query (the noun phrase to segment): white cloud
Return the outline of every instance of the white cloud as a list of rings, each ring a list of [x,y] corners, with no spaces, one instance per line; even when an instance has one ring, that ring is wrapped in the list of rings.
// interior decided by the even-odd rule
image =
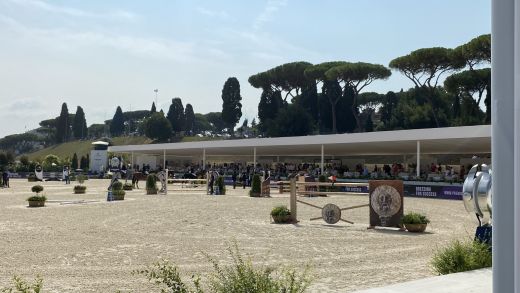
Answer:
[[[264,8],[264,10],[258,15],[253,24],[253,28],[256,30],[260,30],[265,23],[271,22],[274,18],[278,10],[283,7],[287,5],[288,1],[289,0],[269,0]]]
[[[200,6],[196,8],[196,11],[201,14],[212,17],[216,17],[224,20],[229,18],[229,14],[225,11],[224,10],[218,11],[208,9]]]
[[[9,17],[0,15],[0,22],[11,29],[16,35],[23,36],[23,38],[31,40],[32,43],[40,42],[51,48],[63,50],[72,50],[78,47],[91,46],[104,46],[127,52],[134,55],[159,59],[165,59],[180,62],[192,61],[196,58],[193,55],[195,44],[190,42],[179,42],[158,38],[146,38],[102,32],[91,31],[81,32],[72,31],[67,29],[47,29],[28,27]]]
[[[74,17],[79,17],[102,18],[107,19],[130,20],[134,20],[139,17],[135,13],[127,11],[120,10],[111,12],[99,13],[92,12],[75,8],[51,4],[45,1],[39,0],[7,0],[10,2],[17,5],[34,9],[37,9],[52,13],[60,14],[69,16]]]

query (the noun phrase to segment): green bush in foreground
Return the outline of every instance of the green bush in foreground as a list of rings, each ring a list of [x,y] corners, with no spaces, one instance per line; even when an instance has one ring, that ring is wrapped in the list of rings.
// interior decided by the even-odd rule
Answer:
[[[448,246],[438,251],[434,256],[431,263],[435,272],[441,275],[478,269],[492,266],[492,254],[489,245],[475,241],[467,241],[463,242],[459,241],[454,241]]]
[[[135,273],[144,275],[152,282],[167,288],[160,291],[162,292],[179,293],[201,293],[205,292],[220,293],[278,293],[282,292],[291,293],[299,293],[304,292],[311,282],[308,268],[305,269],[303,273],[299,274],[294,270],[285,270],[276,274],[274,269],[269,267],[259,268],[255,268],[250,260],[244,260],[236,244],[232,247],[228,247],[228,251],[233,261],[232,265],[226,266],[222,266],[212,258],[208,257],[214,268],[214,273],[209,277],[207,286],[202,286],[199,277],[192,276],[191,281],[193,284],[191,286],[184,282],[181,277],[177,267],[165,261],[161,263],[157,263],[147,269],[134,272]],[[209,291],[204,291],[203,288],[207,287]]]
[[[39,276],[37,276],[33,284],[29,284],[29,283],[18,276],[13,276],[14,287],[9,287],[3,288],[0,292],[5,293],[40,293],[43,286],[43,279]]]

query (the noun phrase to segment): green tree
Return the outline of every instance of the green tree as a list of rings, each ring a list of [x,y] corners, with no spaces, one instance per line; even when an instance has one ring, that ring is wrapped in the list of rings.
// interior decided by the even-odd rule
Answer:
[[[171,137],[172,131],[172,127],[168,119],[165,118],[163,114],[159,113],[153,113],[150,117],[146,119],[144,123],[145,133],[146,136],[152,139],[160,141],[165,141]]]
[[[192,105],[188,103],[187,105],[186,103],[185,114],[185,131],[190,134],[192,134],[193,130],[194,130],[195,116]]]
[[[174,132],[178,133],[184,130],[185,128],[185,124],[186,120],[184,112],[184,109],[181,98],[177,97],[172,99],[172,103],[169,108],[169,110],[166,117],[170,123],[172,128]]]
[[[101,137],[105,136],[106,125],[104,124],[92,124],[92,125],[88,127],[88,131],[89,136],[98,138]]]
[[[477,37],[473,39],[467,43],[462,45],[455,48],[453,52],[455,58],[457,58],[466,64],[469,68],[471,70],[475,69],[476,66],[483,63],[491,63],[491,34],[486,34]]]
[[[231,135],[234,136],[234,128],[240,119],[242,115],[241,109],[242,105],[240,102],[242,98],[240,94],[240,85],[238,79],[234,77],[229,77],[225,83],[222,90],[222,98],[223,102],[222,107],[222,119],[227,125],[228,130]]]
[[[359,109],[358,108],[359,104],[357,100],[359,95],[362,90],[376,80],[382,79],[386,79],[391,75],[391,71],[382,65],[361,62],[352,63],[348,62],[342,65],[334,66],[325,72],[325,78],[328,80],[337,80],[342,86],[343,90],[350,89],[353,91],[353,96],[351,108],[351,111],[356,121],[356,129],[361,130],[361,124],[358,113]]]
[[[398,100],[397,94],[392,91],[388,91],[390,92],[387,92],[386,96],[383,100],[383,104],[380,110],[381,116],[381,120],[386,126],[390,123],[394,110],[397,106]]]
[[[122,110],[120,106],[118,106],[112,120],[110,124],[110,132],[112,136],[119,136],[123,134],[124,132],[125,127],[124,122],[125,124],[124,116]]]
[[[464,94],[472,97],[476,95],[477,97],[476,105],[480,105],[480,103],[484,93],[491,83],[491,68],[483,68],[485,69],[471,70],[463,71],[459,73],[456,73],[448,77],[444,82],[444,86],[447,91],[453,94],[459,95]]]
[[[155,102],[153,102],[151,107],[150,114],[150,115],[157,112],[156,109],[156,107]]]
[[[260,88],[266,91],[275,92],[279,91],[280,93],[285,92],[284,102],[287,102],[288,95],[294,98],[300,94],[303,88],[314,82],[314,80],[308,78],[305,74],[305,70],[313,65],[307,62],[301,61],[299,62],[294,62],[283,64],[263,72],[250,76],[248,80],[251,85],[256,88]]]
[[[221,112],[210,112],[206,114],[205,115],[205,116],[207,120],[212,126],[215,132],[222,132],[225,127],[226,129],[226,125],[221,116]]]
[[[465,67],[465,63],[453,53],[453,49],[449,49],[440,47],[434,47],[432,48],[425,48],[416,50],[407,55],[399,57],[393,60],[389,64],[390,68],[398,70],[414,83],[416,87],[425,89],[425,93],[431,108],[431,114],[435,122],[436,127],[440,127],[441,123],[438,116],[439,110],[439,102],[435,93],[441,76],[445,73]]]
[[[206,115],[198,113],[195,113],[194,115],[193,132],[196,133],[201,133],[205,131],[210,131],[214,130],[213,126],[211,125],[206,116]]]
[[[273,92],[270,90],[263,90],[258,107],[258,116],[260,121],[259,128],[262,132],[266,132],[269,128],[276,127],[274,128],[283,127],[283,126],[270,123],[278,116],[278,112],[286,105],[282,98],[280,90]]]
[[[60,115],[57,119],[56,124],[56,133],[55,137],[57,143],[61,143],[66,141],[69,139],[70,135],[70,129],[69,124],[70,126],[69,115],[67,105],[66,103],[63,103],[61,109]]]
[[[71,161],[71,166],[72,170],[74,170],[78,169],[78,158],[76,153],[74,153]]]
[[[83,138],[87,137],[88,132],[87,125],[85,117],[85,114],[82,108],[83,107],[78,106],[74,118],[72,125],[72,129],[74,137],[74,138],[79,139],[83,139]]]
[[[274,137],[299,136],[303,136],[312,133],[314,126],[312,122],[312,118],[307,111],[301,107],[297,105],[292,104],[280,110],[277,116],[273,121],[272,125],[277,125],[280,127],[269,127],[267,130],[267,135]]]
[[[88,154],[86,158],[86,156],[81,156],[80,161],[80,163],[79,168],[84,170],[87,169],[88,169],[89,165],[89,161]]]

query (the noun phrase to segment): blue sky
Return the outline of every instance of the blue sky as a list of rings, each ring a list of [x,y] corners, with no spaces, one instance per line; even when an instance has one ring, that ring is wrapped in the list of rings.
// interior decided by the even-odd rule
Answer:
[[[187,1],[98,1],[0,0],[0,137],[38,127],[39,120],[59,116],[61,102],[67,102],[70,113],[79,105],[85,109],[88,124],[101,122],[112,117],[118,104],[125,110],[149,109],[154,98],[153,88],[159,89],[158,103],[166,112],[172,97],[181,97],[184,104],[191,103],[195,111],[201,113],[221,110],[221,87],[229,76],[239,78],[243,100],[243,117],[251,119],[256,116],[260,92],[249,85],[246,79],[251,75],[286,62],[305,61],[316,63],[333,60],[360,61],[387,65],[392,59],[419,48],[437,46],[454,47],[491,30],[491,0],[437,0],[433,1],[397,0],[309,0]],[[411,83],[396,71],[387,81],[375,82],[365,90],[381,92],[411,87]]]

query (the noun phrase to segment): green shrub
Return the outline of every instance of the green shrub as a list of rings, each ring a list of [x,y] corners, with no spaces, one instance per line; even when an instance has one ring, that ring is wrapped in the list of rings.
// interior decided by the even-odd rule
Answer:
[[[86,179],[86,176],[84,175],[78,175],[77,178],[77,180],[79,184],[83,184]]]
[[[44,201],[44,202],[48,199],[44,196],[43,196],[35,195],[37,196],[32,196],[28,198],[27,197],[27,201]]]
[[[126,194],[124,190],[120,189],[117,189],[112,191],[112,195],[117,196],[124,196]]]
[[[455,241],[448,246],[437,251],[434,255],[431,263],[435,272],[441,275],[478,269],[492,266],[492,255],[489,245],[475,241],[467,241],[463,242]]]
[[[131,183],[125,183],[123,186],[123,190],[125,190],[129,191],[133,190],[133,187]]]
[[[34,185],[33,187],[32,185],[31,191],[36,193],[37,195],[44,190],[43,186],[39,185]]]
[[[156,191],[157,189],[156,183],[156,179],[155,174],[151,174],[147,176],[146,183],[146,188],[147,190],[151,190]]]
[[[29,283],[18,276],[13,276],[14,287],[8,287],[0,289],[0,292],[5,293],[40,293],[43,286],[43,279],[39,276],[37,276],[33,284],[29,284]]]
[[[225,183],[224,182],[224,177],[222,176],[217,177],[217,178],[215,183],[219,190],[219,194],[224,195],[225,195],[226,191]]]
[[[85,192],[87,188],[86,186],[80,185],[75,185],[73,189],[75,193],[85,193]]]
[[[410,212],[403,216],[402,220],[401,218],[401,223],[404,224],[426,224],[430,223],[430,221],[426,216],[419,213],[411,212]]]
[[[236,244],[232,247],[228,247],[228,251],[232,259],[233,263],[228,266],[222,266],[215,260],[207,256],[215,271],[209,277],[209,284],[206,286],[202,286],[199,277],[192,276],[192,286],[183,281],[177,267],[166,261],[160,262],[144,270],[134,271],[134,274],[139,274],[144,275],[152,282],[163,287],[161,292],[182,293],[204,293],[202,287],[210,289],[206,292],[221,293],[278,293],[282,292],[291,293],[301,293],[305,291],[312,281],[309,275],[309,271],[308,266],[301,275],[294,270],[288,269],[278,272],[275,269],[268,267],[257,268],[253,266],[251,260],[243,258]]]
[[[117,181],[113,183],[112,186],[112,191],[118,190],[122,190],[123,188],[123,184],[119,181]]]
[[[291,214],[289,208],[288,210],[287,206],[281,205],[273,208],[271,212],[271,216],[287,216]]]
[[[261,180],[260,175],[256,174],[254,174],[252,180],[252,186],[250,192],[250,196],[259,196],[261,193]]]

